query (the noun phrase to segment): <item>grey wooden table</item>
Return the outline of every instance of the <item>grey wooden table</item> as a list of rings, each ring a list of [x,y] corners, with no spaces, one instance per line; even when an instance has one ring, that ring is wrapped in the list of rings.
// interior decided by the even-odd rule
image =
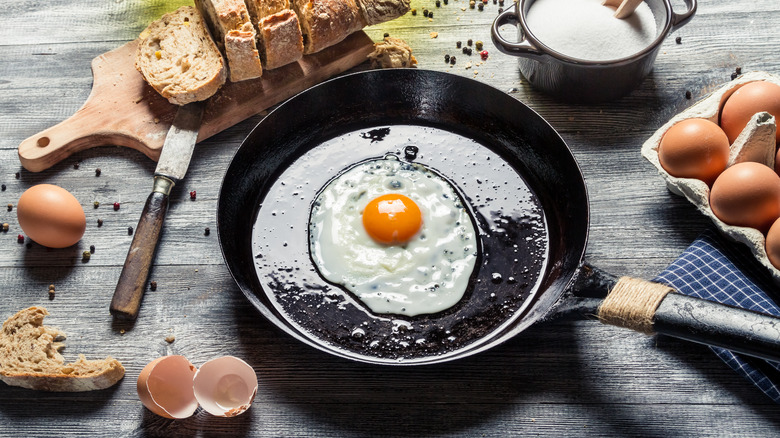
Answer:
[[[204,228],[214,229],[220,180],[236,148],[263,115],[259,114],[198,145],[187,177],[175,192],[152,272],[158,290],[146,294],[138,321],[129,331],[113,324],[107,308],[131,240],[126,228],[135,226],[150,188],[155,163],[135,150],[106,146],[79,153],[38,174],[24,170],[19,163],[16,146],[24,139],[72,115],[86,99],[91,87],[90,59],[130,41],[152,20],[187,0],[7,0],[0,7],[0,135],[0,204],[15,204],[22,192],[33,184],[53,183],[71,190],[85,208],[88,226],[82,241],[73,247],[59,250],[16,243],[20,231],[15,211],[0,211],[0,220],[11,227],[0,235],[0,318],[31,305],[45,306],[52,313],[47,322],[68,332],[67,359],[82,351],[93,359],[113,354],[127,368],[126,378],[110,390],[57,395],[0,385],[0,436],[211,436],[579,436],[771,436],[780,434],[780,408],[725,366],[707,348],[663,337],[648,337],[586,320],[543,323],[498,347],[473,357],[441,365],[420,367],[377,367],[335,358],[297,342],[266,322],[241,294],[224,265],[215,231],[205,236]],[[588,260],[615,274],[651,278],[673,260],[709,223],[689,203],[669,193],[653,167],[639,156],[640,145],[666,120],[728,80],[736,68],[780,73],[780,6],[776,0],[702,0],[694,20],[665,42],[651,75],[633,94],[616,102],[592,106],[562,104],[532,89],[518,72],[516,59],[500,54],[489,40],[489,27],[500,6],[489,1],[483,11],[468,8],[467,0],[451,0],[437,8],[433,0],[412,0],[418,13],[366,31],[376,41],[386,32],[409,41],[422,68],[451,72],[493,85],[531,106],[554,126],[573,149],[587,181],[592,209]],[[216,418],[200,411],[190,419],[174,421],[155,416],[139,403],[134,383],[145,363],[165,354],[183,354],[197,366],[214,357],[231,354],[243,358],[255,368],[261,384],[252,409],[236,419]],[[485,63],[456,49],[456,41],[482,40],[490,55]],[[82,263],[82,252],[95,245],[90,261]],[[459,56],[454,66],[445,63],[444,54]],[[48,285],[56,285],[56,299],[49,300]],[[422,16],[425,7],[435,13],[431,20]],[[121,202],[118,212],[109,206]]]

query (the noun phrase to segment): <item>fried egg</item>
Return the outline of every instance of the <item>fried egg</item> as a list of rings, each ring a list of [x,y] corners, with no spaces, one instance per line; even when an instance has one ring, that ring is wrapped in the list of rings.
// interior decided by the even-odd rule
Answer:
[[[313,202],[309,222],[309,246],[311,257],[320,274],[328,281],[342,286],[352,293],[374,313],[412,316],[439,312],[454,306],[465,294],[477,259],[478,239],[471,217],[453,186],[436,172],[420,164],[401,161],[392,154],[384,158],[359,163],[333,179],[321,190]]]

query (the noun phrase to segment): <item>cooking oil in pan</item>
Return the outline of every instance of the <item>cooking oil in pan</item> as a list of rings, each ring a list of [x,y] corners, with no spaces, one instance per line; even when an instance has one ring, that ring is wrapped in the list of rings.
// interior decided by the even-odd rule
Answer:
[[[311,147],[285,170],[271,185],[257,211],[252,236],[252,244],[257,275],[270,305],[296,329],[317,342],[340,350],[353,357],[378,358],[394,361],[419,361],[428,357],[452,354],[465,347],[473,347],[487,340],[490,334],[508,327],[520,317],[536,291],[546,267],[549,242],[541,203],[518,171],[487,145],[442,129],[412,125],[371,126],[344,134]],[[319,191],[338,174],[362,161],[388,156],[423,164],[449,180],[464,201],[479,235],[477,263],[463,298],[450,308],[436,313],[411,316],[372,313],[357,297],[320,276],[310,256],[308,236],[310,209]]]

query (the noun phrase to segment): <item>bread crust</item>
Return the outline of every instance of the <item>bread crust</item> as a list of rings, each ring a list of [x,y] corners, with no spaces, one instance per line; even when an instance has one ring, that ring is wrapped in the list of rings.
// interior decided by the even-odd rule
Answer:
[[[297,15],[289,8],[265,17],[258,23],[260,29],[258,34],[261,48],[261,56],[267,70],[274,69],[302,59],[304,48],[302,34]]]
[[[43,326],[43,319],[49,313],[45,308],[31,307],[16,313],[4,322],[0,336],[0,379],[7,384],[37,390],[63,392],[78,392],[105,389],[115,384],[124,376],[125,370],[121,363],[110,356],[103,360],[86,360],[82,354],[77,361],[66,364],[59,351],[63,346],[59,339],[64,338],[64,334],[55,328]]]
[[[256,35],[254,26],[250,23],[250,15],[243,0],[195,0],[195,4],[207,23],[217,45],[227,59],[230,80],[234,82],[261,77],[263,71],[256,44]]]
[[[136,55],[135,66],[153,88],[171,103],[181,105],[210,98],[224,84],[227,76],[223,59],[212,39],[204,21],[195,8],[190,6],[183,6],[175,11],[164,15],[160,19],[153,22],[140,34]]]
[[[259,28],[258,23],[264,18],[291,8],[290,0],[245,0],[246,5],[253,23]]]
[[[362,17],[368,26],[374,25],[389,21],[402,16],[410,10],[410,0],[356,0],[361,11]]]
[[[304,54],[314,53],[340,42],[352,33],[362,29],[366,24],[355,0],[293,0],[293,6],[299,18],[303,35],[304,47]]]

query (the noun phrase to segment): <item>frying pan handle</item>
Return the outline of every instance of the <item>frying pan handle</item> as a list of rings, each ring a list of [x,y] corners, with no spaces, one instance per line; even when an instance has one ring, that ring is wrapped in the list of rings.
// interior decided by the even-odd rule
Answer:
[[[693,17],[697,9],[697,0],[685,0],[686,5],[689,9],[682,14],[678,14],[674,12],[672,14],[672,27],[671,31],[673,32],[677,30],[689,22]]]
[[[694,342],[727,349],[739,353],[773,361],[780,361],[780,319],[771,315],[709,301],[677,293],[669,287],[648,281],[621,277],[599,307],[598,314],[599,320],[608,324],[629,328],[648,334],[658,333]]]

